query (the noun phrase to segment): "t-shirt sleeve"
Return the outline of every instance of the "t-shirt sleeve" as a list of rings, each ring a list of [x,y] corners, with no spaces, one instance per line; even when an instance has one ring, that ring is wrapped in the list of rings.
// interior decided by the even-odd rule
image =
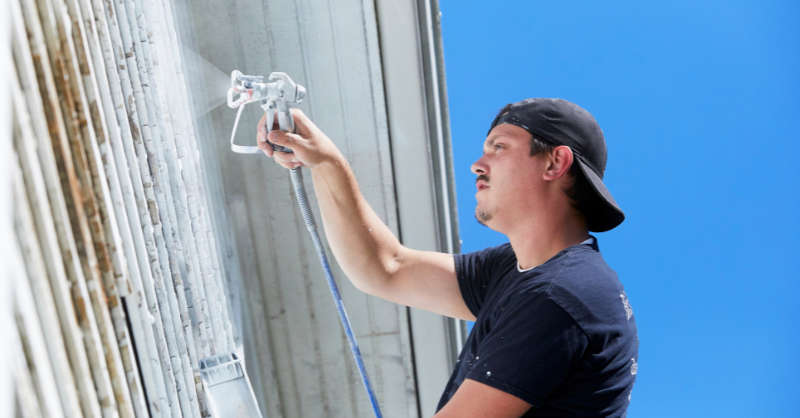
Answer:
[[[586,335],[570,315],[545,295],[534,293],[513,296],[501,309],[495,326],[477,348],[474,358],[468,359],[473,365],[466,378],[480,382],[515,396],[539,408],[555,387],[564,382],[569,372],[579,360],[589,343]]]
[[[487,248],[483,250],[464,254],[458,254],[454,255],[455,267],[460,290],[464,300],[471,313],[477,317],[480,310],[483,305],[488,290],[491,277],[491,271],[501,250],[502,246],[498,247]]]

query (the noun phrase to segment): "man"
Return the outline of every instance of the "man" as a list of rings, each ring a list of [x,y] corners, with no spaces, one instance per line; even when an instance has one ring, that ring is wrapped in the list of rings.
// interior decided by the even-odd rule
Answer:
[[[294,154],[271,151],[261,119],[258,142],[264,152],[285,168],[310,167],[328,241],[339,263],[354,285],[365,292],[397,303],[476,322],[442,396],[436,417],[625,417],[636,373],[638,354],[638,337],[632,309],[616,275],[604,262],[591,231],[608,231],[621,223],[625,216],[602,183],[606,162],[606,148],[602,132],[592,115],[577,105],[560,99],[529,99],[504,107],[492,124],[483,147],[484,154],[471,168],[477,176],[477,221],[508,236],[509,244],[473,253],[454,256],[405,248],[379,219],[360,193],[354,175],[337,147],[301,112],[294,110],[297,134],[271,131],[268,141],[292,149]]]

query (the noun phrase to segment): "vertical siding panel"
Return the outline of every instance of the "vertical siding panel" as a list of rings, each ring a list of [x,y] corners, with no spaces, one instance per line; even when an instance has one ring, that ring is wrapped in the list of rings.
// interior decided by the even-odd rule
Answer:
[[[192,303],[190,307],[195,316],[199,335],[198,353],[202,358],[215,353],[212,325],[205,292],[198,256],[187,205],[187,186],[184,172],[176,146],[184,134],[176,89],[177,77],[171,69],[170,64],[174,57],[166,51],[167,34],[163,24],[164,17],[159,12],[160,2],[145,0],[141,2],[148,27],[148,37],[152,45],[152,60],[159,101],[162,111],[162,125],[168,133],[161,137],[165,160],[171,174],[169,180],[178,229],[177,239],[182,242],[187,280],[183,285],[188,285]]]
[[[102,5],[95,1],[94,9],[85,0],[80,3],[87,34],[92,35],[88,43],[95,67],[97,84],[103,100],[105,116],[109,127],[107,140],[99,144],[117,214],[117,224],[129,266],[131,291],[127,292],[125,299],[131,320],[139,360],[142,364],[141,370],[149,402],[149,411],[152,416],[161,416],[162,412],[169,415],[169,406],[160,359],[159,350],[167,351],[163,335],[156,338],[158,328],[163,333],[163,327],[156,327],[155,334],[150,322],[151,313],[155,319],[160,317],[153,292],[150,271],[138,216],[141,207],[146,211],[146,206],[137,204],[122,143],[133,144],[130,121],[136,121],[135,108],[130,119],[127,114],[112,50],[112,38],[119,40],[118,30],[115,37],[109,33],[109,27],[102,14],[95,17],[95,10],[103,13]],[[121,45],[117,41],[117,50],[122,53]],[[139,126],[134,125],[136,133],[140,132]],[[162,342],[158,348],[156,342]],[[101,52],[101,38],[103,42]]]
[[[59,237],[69,279],[73,286],[73,299],[84,336],[84,341],[103,417],[118,417],[114,380],[118,380],[109,367],[101,331],[102,327],[93,297],[98,287],[95,281],[90,282],[85,275],[86,245],[83,238],[88,227],[83,216],[81,192],[69,150],[69,139],[67,135],[67,122],[63,110],[70,111],[68,107],[62,108],[65,93],[58,91],[66,87],[57,44],[45,43],[45,28],[52,40],[54,29],[49,19],[47,27],[41,25],[35,3],[22,1],[21,3],[29,39],[34,41],[30,44],[38,79],[45,81],[39,87],[42,100],[46,103],[45,110],[52,144],[40,143],[40,153],[54,160],[61,190],[65,191],[55,199],[63,198],[61,213],[64,217],[58,217]],[[57,186],[51,183],[51,203]],[[55,58],[47,54],[50,48],[55,50]],[[48,152],[43,149],[52,149],[52,153]],[[45,7],[44,14],[49,13]],[[81,238],[76,240],[74,234]]]
[[[28,194],[37,197],[32,202],[37,231],[44,255],[44,259],[73,376],[80,399],[82,414],[86,417],[99,417],[101,413],[81,331],[78,315],[72,302],[70,290],[78,294],[80,286],[72,286],[65,270],[65,263],[59,245],[72,240],[64,235],[68,219],[50,144],[45,113],[39,94],[39,88],[20,9],[18,2],[11,2],[11,11],[14,23],[13,49],[20,88],[27,104],[33,132],[28,140],[23,141],[18,148],[21,156],[20,163],[26,171],[25,180],[34,191]],[[88,339],[92,333],[86,332]],[[63,248],[70,249],[67,244]]]
[[[191,359],[196,358],[193,332],[184,290],[183,278],[185,269],[181,268],[183,250],[180,240],[176,240],[175,217],[170,188],[168,184],[170,174],[160,152],[161,136],[167,134],[161,119],[162,112],[154,90],[158,85],[151,79],[152,67],[152,58],[149,52],[149,40],[147,36],[147,24],[139,5],[130,2],[116,3],[122,7],[117,8],[121,28],[125,26],[122,16],[126,13],[133,41],[133,46],[137,67],[128,67],[135,92],[143,92],[135,95],[137,105],[145,105],[150,136],[143,136],[144,143],[137,143],[137,153],[140,163],[146,155],[149,164],[140,171],[149,174],[152,187],[145,190],[149,207],[158,209],[151,212],[154,226],[154,235],[160,259],[168,261],[162,267],[163,273],[160,277],[156,276],[156,285],[162,311],[171,313],[169,319],[164,320],[165,333],[175,337],[168,339],[172,364],[181,404],[181,410],[185,416],[198,416],[199,411]],[[139,113],[144,127],[144,113]],[[142,152],[143,145],[147,152]]]
[[[194,107],[193,117],[197,127],[195,138],[198,152],[196,153],[197,163],[203,170],[201,177],[204,187],[199,190],[205,195],[207,208],[205,215],[209,242],[213,249],[216,245],[215,267],[221,276],[222,287],[227,293],[225,297],[232,329],[228,340],[235,339],[233,350],[243,344],[241,332],[241,300],[239,293],[241,271],[240,273],[236,247],[231,234],[232,226],[225,202],[224,181],[217,153],[219,137],[212,134],[218,127],[211,123],[211,110],[207,108],[214,94],[208,92],[209,86],[202,85],[199,89],[192,86],[187,92],[193,98],[190,102]],[[206,3],[199,1],[176,1],[176,7],[183,7],[183,13],[175,13],[183,19],[177,26],[182,29],[184,42],[183,51],[190,50],[191,59],[182,61],[188,65],[188,76],[187,83],[207,83],[210,64],[202,62],[201,56],[207,46],[198,41],[194,28],[197,24],[204,27],[209,23],[218,22],[218,13],[210,13]],[[198,14],[194,11],[199,9],[207,12]]]
[[[196,144],[189,104],[186,92],[186,83],[182,71],[180,50],[177,43],[170,1],[161,1],[164,27],[165,53],[173,59],[167,61],[167,67],[174,75],[177,82],[171,85],[172,93],[177,99],[177,107],[179,120],[182,125],[183,135],[175,137],[176,143],[176,150],[182,166],[182,175],[186,188],[187,210],[198,256],[198,262],[203,281],[201,286],[205,291],[214,342],[214,348],[217,353],[228,350],[226,331],[223,322],[223,313],[219,299],[221,294],[217,285],[217,281],[211,268],[209,250],[205,237],[204,212],[204,200],[199,181],[199,169],[195,166]]]
[[[61,339],[53,301],[45,275],[40,247],[36,239],[30,205],[26,196],[20,167],[16,165],[13,169],[13,197],[17,244],[26,268],[19,271],[20,275],[14,283],[16,302],[20,308],[20,316],[24,326],[22,342],[25,354],[32,372],[33,381],[40,404],[47,416],[55,418],[78,412],[78,404],[71,373],[66,363],[66,354]],[[17,106],[17,122],[14,135],[17,142],[29,139],[25,127],[19,125],[27,123],[23,107]]]
[[[205,297],[200,284],[196,250],[192,242],[191,226],[187,220],[185,190],[175,149],[175,136],[181,134],[180,122],[176,120],[177,112],[175,98],[170,96],[169,85],[175,82],[165,65],[172,58],[163,52],[163,44],[160,18],[151,10],[156,6],[147,1],[136,1],[137,15],[141,13],[141,19],[146,25],[146,38],[142,39],[153,94],[159,105],[159,126],[162,130],[157,146],[159,157],[164,160],[164,165],[169,175],[164,177],[165,183],[164,192],[172,204],[168,206],[170,219],[173,226],[173,243],[182,251],[179,265],[185,278],[184,285],[188,292],[190,314],[194,317],[198,336],[196,351],[202,357],[210,355],[213,339],[209,340],[208,333],[210,322],[207,309],[203,309]],[[196,355],[191,357],[192,368],[196,368]]]
[[[157,168],[160,164],[154,153],[149,155],[144,145],[152,143],[153,137],[158,138],[157,108],[150,98],[144,53],[139,42],[132,40],[139,37],[139,30],[134,17],[133,4],[128,1],[105,2],[105,10],[110,22],[116,17],[122,49],[116,52],[123,55],[125,59],[118,59],[117,67],[125,94],[127,107],[132,126],[139,125],[139,135],[133,135],[133,143],[125,142],[125,150],[134,184],[146,243],[154,281],[154,294],[161,316],[157,317],[157,328],[161,328],[167,345],[167,353],[162,353],[162,365],[166,365],[164,371],[165,380],[169,383],[172,414],[177,417],[181,413],[193,417],[191,399],[195,398],[194,387],[185,374],[184,365],[189,363],[184,332],[179,319],[178,301],[168,295],[164,280],[176,276],[175,280],[180,283],[181,279],[175,256],[169,256],[171,247],[164,238],[164,232],[170,230],[168,217],[166,213],[168,203],[164,197],[158,203],[155,195],[161,184]]]
[[[42,324],[49,354],[56,380],[62,383],[57,386],[63,410],[67,416],[77,416],[81,414],[76,384],[70,367],[66,348],[60,327],[59,314],[48,277],[47,264],[45,259],[56,240],[52,234],[42,234],[44,241],[37,237],[34,224],[42,225],[45,219],[49,219],[49,206],[34,149],[35,140],[30,118],[24,103],[24,98],[18,85],[13,86],[14,105],[19,133],[15,135],[15,147],[22,172],[19,178],[20,183],[24,179],[31,219],[21,218],[27,223],[24,228],[30,235],[20,235],[20,240],[23,244],[23,254],[27,255],[28,274]],[[57,295],[62,296],[61,289],[56,289]]]
[[[111,147],[120,141],[121,128],[115,116],[110,90],[98,38],[93,11],[84,3],[71,0],[67,3],[73,26],[73,33],[84,77],[84,85],[92,115],[96,140],[86,145],[88,161],[92,173],[105,234],[106,245],[112,264],[113,277],[105,275],[107,295],[114,293],[108,289],[116,290],[117,296],[126,306],[111,311],[115,318],[115,328],[137,416],[145,416],[149,408],[152,414],[160,415],[157,402],[161,401],[162,396],[153,371],[153,359],[160,378],[160,370],[157,352],[150,353],[151,345],[154,340],[149,322],[149,312],[145,309],[141,278],[131,237],[121,182],[127,179],[127,175],[120,176]],[[139,336],[142,342],[135,346],[139,361],[145,365],[139,370],[134,356],[130,332]],[[145,407],[144,385],[150,387],[149,399],[154,403]],[[126,313],[130,318],[131,331],[125,318]],[[127,120],[123,118],[124,127],[128,129]],[[139,371],[145,382],[140,382]],[[130,193],[130,186],[123,191]],[[82,34],[79,40],[77,34]]]
[[[192,236],[187,232],[187,224],[180,208],[176,208],[174,195],[172,183],[180,181],[179,167],[174,162],[169,153],[174,133],[167,93],[162,87],[168,82],[159,63],[165,57],[156,56],[154,50],[158,47],[160,38],[156,37],[157,31],[151,27],[151,23],[144,10],[147,5],[140,1],[134,1],[135,13],[129,12],[128,16],[137,16],[137,25],[139,29],[139,39],[146,70],[142,75],[147,77],[145,95],[148,99],[148,113],[151,102],[158,111],[151,119],[151,123],[157,116],[158,136],[153,130],[153,141],[146,144],[148,155],[158,160],[158,169],[161,181],[158,186],[156,196],[160,199],[158,207],[167,209],[161,215],[163,220],[169,219],[170,232],[165,234],[168,248],[173,249],[175,264],[172,271],[179,271],[181,276],[173,275],[174,289],[180,311],[180,318],[185,335],[183,346],[189,357],[183,359],[183,368],[187,385],[192,385],[196,395],[191,398],[193,408],[200,408],[196,413],[206,409],[203,397],[203,389],[198,367],[198,352],[202,355],[209,351],[207,337],[206,319],[201,307],[199,290],[196,284],[195,275],[197,271],[190,253],[191,249],[181,240]]]
[[[21,321],[14,324],[15,328],[11,332],[9,344],[11,348],[8,355],[12,377],[10,376],[13,383],[13,389],[14,393],[10,393],[8,398],[16,398],[15,402],[11,402],[7,407],[16,412],[15,418],[38,418],[42,417],[42,412],[36,394],[29,368],[27,367],[22,340],[23,336],[21,335],[24,330],[20,329]],[[9,274],[9,280],[19,276],[16,274]],[[15,319],[20,319],[16,310],[13,314],[17,314]],[[9,266],[9,270],[14,270],[13,266]],[[15,305],[8,308],[13,309],[17,308]],[[15,253],[13,257],[19,257]],[[12,298],[16,296],[12,294]]]
[[[13,310],[16,328],[12,333],[11,340],[12,347],[10,355],[14,374],[13,380],[17,397],[14,407],[18,407],[16,414],[25,418],[35,418],[57,416],[64,416],[56,409],[55,400],[43,398],[41,384],[37,372],[35,360],[31,351],[33,347],[29,333],[38,331],[35,315],[32,311],[31,303],[21,294],[23,285],[12,285]],[[11,257],[9,269],[9,278],[15,283],[26,280],[24,269],[19,251],[16,245],[12,245]],[[46,361],[40,364],[41,368],[46,365]],[[12,203],[11,212],[15,210]]]
[[[88,228],[84,229],[86,260],[83,266],[92,272],[92,279],[89,284],[96,313],[102,319],[101,336],[107,349],[106,354],[109,358],[109,367],[121,416],[144,416],[146,409],[141,384],[131,344],[126,315],[121,297],[129,286],[124,257],[117,249],[118,235],[113,208],[108,200],[109,192],[105,173],[101,168],[97,139],[107,142],[105,120],[96,93],[97,88],[90,57],[86,50],[86,38],[78,10],[70,10],[62,0],[40,1],[40,12],[47,8],[52,12],[53,22],[58,32],[58,38],[52,43],[59,42],[65,81],[70,81],[62,91],[64,95],[63,105],[71,106],[70,140],[75,169],[82,187],[83,204]]]

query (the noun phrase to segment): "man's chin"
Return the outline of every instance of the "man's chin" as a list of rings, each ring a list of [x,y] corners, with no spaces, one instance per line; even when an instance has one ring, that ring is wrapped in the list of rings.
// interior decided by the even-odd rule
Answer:
[[[475,217],[478,222],[479,223],[484,226],[489,227],[488,222],[492,219],[493,215],[493,212],[489,211],[485,211],[480,209],[476,209],[475,213]]]

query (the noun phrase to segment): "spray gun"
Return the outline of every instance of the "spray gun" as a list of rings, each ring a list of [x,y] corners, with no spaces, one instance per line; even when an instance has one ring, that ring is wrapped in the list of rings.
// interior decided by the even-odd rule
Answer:
[[[263,83],[263,76],[243,75],[239,70],[234,70],[231,74],[231,86],[227,94],[227,102],[229,107],[239,109],[236,117],[230,142],[232,151],[236,153],[248,154],[260,152],[258,146],[244,146],[233,144],[240,117],[245,105],[250,103],[259,102],[266,115],[265,123],[268,133],[272,131],[275,114],[277,112],[280,130],[293,133],[295,129],[294,122],[290,109],[302,102],[306,92],[304,87],[293,82],[287,74],[280,72],[272,72],[268,78],[269,82]],[[271,144],[274,151],[293,152],[279,145]],[[238,98],[234,99],[234,94],[239,94]]]
[[[294,134],[295,126],[290,109],[302,102],[306,92],[304,87],[296,84],[285,73],[275,72],[270,74],[268,83],[263,83],[263,76],[249,76],[235,70],[231,75],[231,87],[228,92],[228,107],[239,108],[230,141],[232,152],[250,154],[260,152],[259,146],[241,146],[234,143],[235,134],[242,111],[246,104],[259,101],[266,114],[265,119],[267,134],[272,131],[276,111],[280,129]],[[319,236],[313,214],[308,203],[302,177],[301,167],[290,169],[290,175],[296,196],[308,230],[312,238],[336,307],[370,402],[376,418],[382,418],[382,414],[363,362],[362,357],[323,246]],[[215,372],[225,367],[232,371],[220,375],[216,381],[231,382],[231,376],[245,376],[242,367],[240,372],[229,364],[238,360],[234,354],[231,361],[228,356],[220,360],[211,358],[201,360],[201,370],[206,365]],[[290,149],[270,143],[274,151],[293,152]],[[208,373],[208,377],[201,371],[205,383],[214,381],[215,375]],[[234,100],[234,94],[239,94],[238,98]],[[220,414],[224,417],[230,415]]]

